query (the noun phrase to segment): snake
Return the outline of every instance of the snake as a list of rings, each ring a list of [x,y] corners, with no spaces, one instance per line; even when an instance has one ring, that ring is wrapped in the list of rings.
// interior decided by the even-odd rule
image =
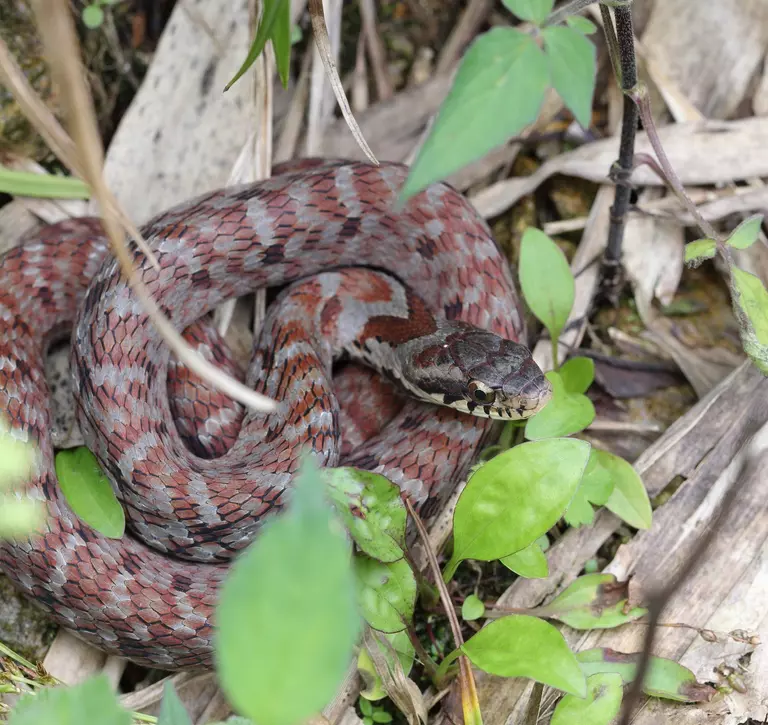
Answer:
[[[152,254],[128,241],[135,272],[171,323],[211,359],[232,370],[238,366],[221,351],[209,314],[224,302],[266,288],[272,298],[243,376],[250,388],[277,401],[273,413],[241,408],[187,370],[174,357],[117,264],[98,218],[69,219],[35,230],[0,259],[0,408],[13,438],[33,444],[38,455],[22,490],[45,504],[46,520],[39,532],[0,543],[0,568],[18,589],[67,630],[106,653],[157,669],[177,670],[212,667],[217,595],[234,559],[290,500],[291,482],[307,456],[323,467],[353,466],[385,475],[427,520],[443,505],[501,421],[527,419],[549,401],[551,387],[525,345],[524,312],[509,265],[486,223],[466,198],[448,184],[436,182],[403,203],[398,197],[409,172],[402,164],[313,159],[276,168],[269,179],[210,192],[158,214],[140,229]],[[78,426],[124,508],[128,531],[120,538],[107,538],[73,514],[55,474],[51,403],[43,365],[51,344],[69,339],[71,380]],[[385,419],[360,432],[371,406],[385,412]]]

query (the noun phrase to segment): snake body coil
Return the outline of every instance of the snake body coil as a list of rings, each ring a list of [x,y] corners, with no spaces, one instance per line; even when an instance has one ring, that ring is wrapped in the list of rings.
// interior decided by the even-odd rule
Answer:
[[[267,181],[208,194],[161,214],[142,229],[161,267],[158,271],[134,248],[137,272],[177,329],[185,329],[225,300],[264,287],[289,286],[272,306],[245,379],[251,386],[281,402],[275,414],[238,413],[180,372],[111,257],[97,221],[75,220],[45,228],[0,260],[0,410],[6,411],[14,437],[35,442],[41,453],[29,491],[48,505],[45,531],[24,541],[0,543],[0,567],[20,589],[46,609],[56,621],[103,650],[146,665],[172,669],[211,665],[214,604],[230,558],[250,541],[265,517],[279,509],[304,450],[324,466],[339,465],[344,410],[364,407],[361,401],[338,401],[331,386],[331,366],[342,352],[388,374],[410,397],[384,428],[348,450],[341,462],[381,472],[404,489],[426,517],[433,513],[451,492],[497,418],[524,417],[538,409],[548,396],[547,384],[527,351],[515,342],[524,334],[520,305],[509,270],[485,223],[459,193],[439,183],[398,209],[395,201],[406,176],[405,167],[332,161],[291,168]],[[54,473],[50,405],[42,365],[48,343],[73,328],[72,371],[80,429],[119,493],[131,531],[118,541],[101,536],[72,514],[61,493]],[[203,455],[236,417],[236,435],[227,450]],[[169,397],[169,364],[172,377],[182,375]]]

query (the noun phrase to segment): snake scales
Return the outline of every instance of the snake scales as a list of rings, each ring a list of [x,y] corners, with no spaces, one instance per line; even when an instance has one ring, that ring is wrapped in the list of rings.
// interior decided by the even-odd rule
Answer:
[[[47,503],[48,520],[43,531],[27,540],[0,543],[0,568],[59,623],[101,649],[145,665],[173,669],[211,665],[215,594],[228,569],[228,560],[250,540],[265,517],[279,509],[302,450],[309,450],[321,465],[338,465],[343,420],[364,417],[367,393],[350,384],[340,406],[330,384],[331,366],[343,349],[353,359],[383,370],[411,395],[380,431],[367,431],[341,462],[381,472],[406,491],[425,517],[431,515],[447,497],[490,431],[491,419],[528,416],[547,400],[548,385],[519,340],[524,332],[520,305],[508,267],[484,222],[461,195],[444,184],[434,185],[398,210],[395,201],[407,173],[403,166],[328,161],[289,166],[267,181],[207,194],[157,216],[142,229],[160,264],[159,271],[133,246],[138,273],[178,330],[187,328],[223,301],[262,287],[289,286],[270,309],[245,379],[253,388],[282,402],[271,415],[239,412],[177,365],[119,272],[97,220],[73,220],[45,227],[0,260],[0,404],[17,438],[36,442],[40,453],[29,492]],[[61,494],[54,471],[49,395],[42,368],[48,344],[72,330],[71,370],[78,420],[86,441],[119,492],[130,530],[120,541],[100,535],[73,515]],[[217,358],[203,327],[198,327],[201,349]],[[213,450],[229,436],[224,450]]]

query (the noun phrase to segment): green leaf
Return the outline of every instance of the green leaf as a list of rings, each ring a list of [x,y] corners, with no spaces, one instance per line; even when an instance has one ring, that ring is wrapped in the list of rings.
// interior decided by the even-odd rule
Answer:
[[[709,702],[716,692],[713,687],[696,681],[695,675],[688,669],[669,659],[651,656],[648,670],[642,690],[649,695],[684,702]],[[584,673],[589,676],[600,673],[615,673],[620,675],[625,685],[631,683],[635,677],[639,654],[626,654],[607,648],[595,648],[578,653],[576,657]]]
[[[595,368],[594,361],[590,358],[578,356],[569,359],[561,366],[558,372],[562,380],[563,385],[568,393],[579,394],[585,394],[594,380],[595,374]]]
[[[171,681],[166,681],[164,688],[164,693],[157,725],[192,725],[191,719],[180,700]]]
[[[538,540],[527,547],[508,556],[504,557],[500,560],[503,565],[520,576],[527,578],[544,578],[548,576],[548,564],[546,556],[544,555]]]
[[[613,458],[612,454],[593,448],[590,454],[590,458],[580,485],[564,517],[568,524],[575,527],[591,524],[594,518],[594,511],[591,505],[602,506],[608,501],[614,489],[613,474]]]
[[[589,456],[590,445],[583,441],[568,439],[551,439],[545,441],[525,443],[502,453],[484,464],[471,476],[457,503],[454,515],[454,546],[451,560],[446,566],[444,575],[447,581],[452,576],[459,562],[469,558],[487,561],[499,559],[527,547],[556,523],[572,498],[581,478]]]
[[[323,708],[333,697],[346,672],[362,624],[356,606],[356,589],[349,545],[342,530],[324,499],[322,481],[316,469],[307,465],[296,478],[288,509],[264,527],[252,545],[235,562],[222,588],[216,614],[218,633],[215,644],[216,663],[222,687],[237,710],[261,725],[295,725]]]
[[[623,459],[607,452],[601,451],[598,457],[600,466],[606,470],[613,483],[613,490],[605,504],[606,508],[630,525],[638,529],[650,529],[652,522],[652,510],[650,501],[642,480],[630,463]]]
[[[359,651],[357,666],[359,672],[365,684],[365,688],[361,692],[362,697],[372,701],[380,700],[387,696],[380,677],[368,652],[367,645]],[[411,671],[415,657],[415,650],[406,630],[394,633],[381,633],[380,636],[389,641],[395,653],[406,678]],[[394,669],[394,658],[390,650],[384,647],[377,640],[375,644],[391,668]]]
[[[591,123],[592,105],[596,79],[596,46],[581,33],[568,27],[555,26],[543,29],[542,34],[545,45],[545,51],[550,63],[552,84],[582,127],[589,128]]]
[[[0,416],[0,489],[6,489],[18,484],[23,484],[28,482],[33,473],[38,453],[37,447],[31,443],[19,439],[13,434],[5,420]]]
[[[290,72],[290,68],[292,41],[292,35],[290,11],[290,1],[281,2],[271,36],[276,62],[278,73],[284,88],[288,87]]]
[[[406,559],[386,564],[361,554],[355,558],[355,567],[358,589],[358,602],[364,618],[372,628],[384,632],[392,633],[403,630],[412,619],[416,596],[416,581],[412,570]]]
[[[554,626],[538,618],[525,615],[511,615],[491,622],[470,638],[461,649],[478,668],[495,675],[505,677],[526,677],[579,697],[586,696],[586,680],[577,660],[560,633]]]
[[[78,448],[57,452],[55,459],[55,469],[61,489],[69,505],[77,516],[94,529],[105,536],[118,539],[123,536],[125,529],[125,515],[108,479],[103,473],[95,456],[84,445]]]
[[[731,270],[731,289],[734,311],[739,322],[740,334],[744,350],[759,370],[768,376],[768,294],[761,280],[757,277],[732,265]]]
[[[100,6],[94,3],[83,8],[81,16],[84,24],[91,29],[95,29],[101,26],[104,20],[104,12]]]
[[[378,723],[387,723],[392,722],[393,718],[391,714],[385,711],[378,710],[372,713],[372,718],[373,722]]]
[[[383,562],[393,562],[403,558],[404,554],[407,514],[399,488],[382,475],[350,467],[324,468],[321,474],[328,484],[328,490],[340,516],[358,547],[370,556]]]
[[[577,15],[571,15],[565,18],[568,26],[584,35],[589,35],[594,34],[597,30],[597,26],[585,17]]]
[[[573,275],[563,252],[547,235],[535,228],[529,228],[524,232],[521,244],[519,273],[522,291],[525,299],[532,312],[545,326],[554,340],[558,339],[571,311],[575,295],[575,285]]]
[[[685,252],[684,260],[686,264],[692,267],[698,267],[704,260],[713,258],[716,253],[716,241],[711,239],[700,239],[685,245]]]
[[[575,697],[571,695],[565,695],[556,706],[549,725],[583,725],[587,723],[591,725],[609,725],[619,712],[623,695],[622,680],[620,676],[616,674],[604,673],[591,676],[587,680],[587,695],[584,699]]]
[[[758,239],[764,216],[759,214],[750,217],[745,220],[735,229],[727,240],[725,245],[738,249],[747,249]]]
[[[626,612],[628,600],[628,582],[618,582],[613,574],[588,574],[578,578],[549,604],[539,610],[540,616],[550,616],[558,619],[574,629],[585,630],[614,628],[647,615],[647,609],[637,607]]]
[[[567,436],[582,431],[592,423],[595,417],[595,410],[592,401],[585,395],[578,393],[572,394],[566,390],[559,372],[549,371],[545,376],[550,382],[552,386],[552,397],[550,401],[543,409],[527,420],[525,428],[525,437],[529,440],[536,440]]]
[[[85,183],[76,178],[12,170],[0,165],[0,191],[15,196],[21,196],[43,198],[85,199],[90,197],[90,189]]]
[[[250,67],[262,52],[268,40],[272,38],[277,26],[281,35],[283,31],[282,26],[281,12],[285,14],[290,12],[290,0],[264,0],[262,17],[256,35],[245,60],[235,75],[225,87],[226,92]],[[279,43],[283,41],[281,37]]]
[[[521,19],[540,25],[545,21],[551,12],[554,4],[554,0],[502,0],[503,4],[515,15]]]
[[[513,28],[496,27],[479,36],[468,49],[459,67],[451,90],[443,103],[430,133],[418,154],[401,193],[401,201],[407,199],[433,183],[446,177],[501,145],[535,121],[540,111],[550,79],[547,59],[533,38]]]
[[[0,494],[0,538],[13,539],[25,536],[35,531],[39,531],[44,523],[46,510],[42,501],[34,500],[23,494],[19,494],[21,498],[11,494]]]
[[[485,612],[485,606],[481,599],[472,593],[464,601],[462,605],[462,616],[465,621],[474,621],[484,616]]]
[[[121,708],[105,675],[100,675],[75,686],[44,687],[39,689],[37,695],[26,695],[21,698],[11,715],[8,725],[83,725],[87,723],[98,723],[98,725],[131,725],[131,715]]]

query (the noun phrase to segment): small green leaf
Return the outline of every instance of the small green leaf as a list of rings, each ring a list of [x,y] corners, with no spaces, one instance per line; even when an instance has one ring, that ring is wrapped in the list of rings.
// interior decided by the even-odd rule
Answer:
[[[281,34],[283,21],[280,16],[281,12],[285,14],[290,12],[290,0],[264,0],[262,17],[256,35],[245,60],[235,75],[224,88],[225,92],[232,87],[237,80],[248,70],[262,52],[267,41],[273,37],[276,26],[280,27]]]
[[[622,679],[618,674],[605,673],[591,676],[587,680],[587,697],[582,699],[569,695],[565,695],[556,706],[549,725],[583,725],[587,723],[591,725],[608,725],[616,716],[620,710],[623,694]]]
[[[539,610],[539,615],[555,617],[574,629],[585,630],[615,628],[646,615],[648,610],[638,607],[626,611],[628,599],[628,582],[617,582],[615,576],[608,574],[587,574],[578,578],[549,604]]]
[[[763,215],[759,214],[749,217],[744,221],[735,229],[727,240],[725,245],[738,249],[747,249],[758,239],[761,226],[763,222]]]
[[[462,59],[450,92],[444,101],[428,137],[420,150],[401,193],[401,201],[407,199],[433,183],[446,177],[501,145],[535,121],[540,111],[550,79],[547,59],[533,38],[513,28],[496,27],[477,37]]]
[[[596,46],[581,33],[568,27],[555,26],[546,28],[542,31],[546,54],[549,60],[553,86],[582,127],[589,128],[591,123],[592,105],[596,79]]]
[[[23,484],[28,482],[33,473],[38,453],[37,447],[31,443],[18,439],[11,431],[6,421],[0,418],[0,489],[6,489],[18,484]]]
[[[545,325],[553,339],[558,339],[571,311],[575,296],[575,285],[573,275],[563,252],[547,235],[535,228],[529,228],[524,232],[521,244],[519,273],[522,291],[525,299],[533,314]]]
[[[523,20],[531,22],[537,25],[541,25],[547,18],[551,12],[554,4],[554,0],[502,0],[503,4],[515,15]]]
[[[360,710],[362,714],[366,716],[370,716],[373,711],[373,707],[370,701],[364,698],[359,701]]]
[[[713,258],[716,253],[716,241],[709,239],[700,239],[685,245],[685,255],[684,259],[685,263],[692,267],[699,266],[704,260]]]
[[[290,72],[290,68],[292,40],[290,9],[290,1],[281,3],[278,13],[271,35],[278,73],[284,88],[288,87]]]
[[[585,17],[577,15],[571,15],[566,18],[566,22],[568,26],[584,35],[589,35],[594,34],[597,30],[597,26]]]
[[[586,680],[577,660],[560,633],[554,626],[538,618],[525,615],[511,615],[491,622],[470,638],[461,649],[478,668],[495,675],[505,677],[526,677],[579,697],[586,696]]]
[[[591,524],[594,518],[594,511],[591,504],[602,507],[608,501],[614,489],[613,474],[613,462],[609,453],[593,448],[591,452],[589,461],[580,485],[564,517],[568,524],[575,527]]]
[[[358,547],[370,556],[383,562],[392,562],[402,559],[404,555],[407,514],[399,488],[382,475],[350,467],[324,468],[321,473],[328,485],[328,490],[340,516]]]
[[[652,508],[647,492],[640,477],[632,466],[626,460],[602,450],[598,456],[601,467],[607,471],[613,483],[613,490],[605,504],[606,508],[630,525],[638,529],[650,529],[652,522]]]
[[[595,374],[595,368],[594,361],[590,358],[578,356],[569,359],[562,365],[558,371],[567,392],[575,394],[585,394],[594,380]]]
[[[131,725],[131,714],[120,707],[105,675],[99,675],[77,685],[38,688],[37,694],[23,696],[14,709],[9,720],[9,725],[83,725],[87,723],[98,723],[98,725]]]
[[[525,428],[525,437],[529,440],[538,440],[571,435],[587,428],[593,421],[595,417],[595,410],[592,401],[585,395],[578,393],[572,394],[566,390],[559,372],[549,371],[545,376],[550,382],[552,386],[552,397],[549,403],[536,414],[527,420]]]
[[[761,280],[757,277],[732,265],[731,270],[731,289],[734,311],[739,323],[740,334],[744,350],[759,370],[768,376],[768,294]]]
[[[35,531],[39,531],[44,523],[46,510],[42,501],[34,500],[23,494],[18,494],[22,497],[10,494],[0,494],[0,538],[7,539],[13,539],[25,536]]]
[[[468,558],[490,561],[505,557],[526,547],[551,528],[561,516],[574,494],[588,460],[590,447],[587,442],[571,439],[551,439],[544,441],[523,444],[504,452],[482,465],[470,478],[458,501],[454,514],[454,546],[451,560],[446,566],[444,577],[450,579],[459,562]]]
[[[372,718],[373,722],[378,723],[387,723],[392,722],[393,718],[391,714],[385,711],[377,710],[372,714]]]
[[[77,516],[94,529],[105,536],[118,539],[123,536],[125,529],[125,515],[108,479],[103,473],[95,456],[84,445],[78,448],[57,452],[55,459],[55,468],[61,489],[69,505]]]
[[[85,183],[77,178],[12,170],[0,165],[0,191],[11,195],[42,198],[86,199],[90,197],[90,189]]]
[[[192,725],[191,719],[178,696],[171,681],[166,681],[157,725]]]
[[[472,593],[464,601],[462,605],[462,616],[465,621],[474,621],[484,616],[485,612],[485,606],[481,599]]]
[[[708,702],[717,693],[712,686],[697,682],[693,672],[671,660],[651,655],[648,670],[642,690],[649,695],[684,702]],[[584,673],[588,676],[601,673],[615,673],[620,675],[625,685],[631,683],[635,677],[639,654],[626,654],[607,648],[595,648],[577,653],[576,657]]]
[[[101,26],[104,20],[104,12],[100,6],[94,3],[83,8],[81,16],[84,24],[91,29],[95,29]]]
[[[361,554],[355,558],[355,569],[358,587],[358,600],[361,611],[365,619],[372,628],[383,632],[392,633],[403,630],[412,619],[416,596],[416,581],[412,570],[406,559],[386,564]]]
[[[236,559],[222,587],[216,614],[218,633],[215,643],[216,664],[222,687],[234,707],[260,725],[295,725],[319,711],[331,700],[342,680],[352,658],[361,623],[356,604],[356,589],[349,544],[324,497],[322,481],[316,469],[307,465],[295,479],[291,499],[286,511],[267,524],[248,549]]]
[[[548,563],[539,543],[538,540],[525,548],[508,556],[504,557],[500,560],[503,565],[520,576],[527,578],[544,578],[548,576]]]
[[[368,652],[367,645],[359,651],[357,665],[358,671],[366,686],[361,692],[362,697],[372,701],[380,700],[387,696],[380,677]],[[416,653],[406,630],[394,633],[381,633],[380,636],[389,641],[392,648],[397,654],[397,658],[406,678],[412,669]],[[375,644],[392,669],[394,658],[390,650],[376,641]]]

